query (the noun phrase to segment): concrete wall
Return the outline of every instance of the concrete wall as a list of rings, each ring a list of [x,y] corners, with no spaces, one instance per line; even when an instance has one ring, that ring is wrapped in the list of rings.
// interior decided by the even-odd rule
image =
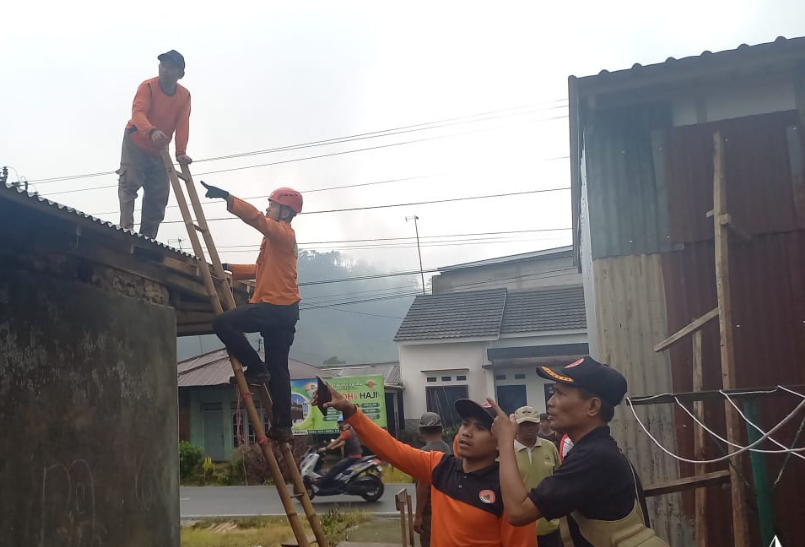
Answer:
[[[556,258],[541,257],[532,261],[514,262],[505,262],[498,264],[464,268],[440,273],[432,278],[433,294],[462,291],[506,288],[510,291],[524,290],[554,286],[581,285],[581,278],[571,256]]]
[[[410,419],[419,418],[426,409],[426,388],[451,385],[467,385],[469,397],[475,400],[483,400],[493,387],[491,374],[482,368],[486,363],[486,342],[460,342],[435,344],[399,345],[401,378],[405,387],[403,395],[405,418]],[[456,375],[467,375],[466,381],[455,381]],[[440,381],[443,375],[452,377],[454,381],[446,382]],[[437,382],[427,383],[428,376],[437,376]]]
[[[179,547],[179,529],[175,317],[172,308],[91,286],[105,276],[84,262],[75,270],[51,257],[39,258],[31,262],[42,267],[38,273],[4,260],[0,264],[0,413],[3,433],[0,437],[0,546],[36,546],[139,547],[149,545]],[[121,271],[116,285],[124,291],[132,288]]]

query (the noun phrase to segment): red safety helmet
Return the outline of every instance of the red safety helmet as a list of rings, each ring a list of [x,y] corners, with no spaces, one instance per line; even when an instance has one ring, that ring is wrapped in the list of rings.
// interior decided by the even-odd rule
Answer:
[[[301,213],[303,205],[303,199],[301,193],[289,187],[281,187],[274,190],[268,198],[271,201],[288,207],[297,214]]]

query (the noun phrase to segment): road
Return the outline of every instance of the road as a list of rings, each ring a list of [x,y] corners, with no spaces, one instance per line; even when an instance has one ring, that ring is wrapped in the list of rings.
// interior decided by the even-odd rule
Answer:
[[[210,486],[208,487],[180,487],[180,513],[182,519],[193,519],[209,517],[225,517],[271,515],[285,515],[276,489],[272,486]],[[415,493],[414,484],[386,484],[383,497],[377,502],[369,503],[356,496],[338,496],[314,498],[313,503],[317,513],[325,513],[337,504],[340,509],[356,509],[369,512],[376,515],[386,515],[397,514],[394,499],[395,494],[405,487],[413,497]],[[297,512],[304,515],[300,505]]]

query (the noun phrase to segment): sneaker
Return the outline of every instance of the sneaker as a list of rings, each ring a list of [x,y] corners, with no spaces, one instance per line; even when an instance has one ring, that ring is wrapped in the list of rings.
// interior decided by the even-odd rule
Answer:
[[[278,442],[290,442],[293,438],[293,433],[291,428],[284,427],[272,426],[267,433],[267,436],[271,439]]]

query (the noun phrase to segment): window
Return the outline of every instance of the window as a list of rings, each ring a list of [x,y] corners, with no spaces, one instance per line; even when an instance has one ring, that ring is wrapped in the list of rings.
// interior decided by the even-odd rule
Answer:
[[[452,377],[450,376],[442,376],[441,379],[442,382],[448,382],[452,381]]]
[[[526,379],[526,375],[523,373],[518,373],[520,374],[515,374],[514,380],[522,380]]]
[[[427,382],[432,383],[437,381],[437,377],[427,377]]]
[[[526,386],[524,385],[512,385],[508,386],[497,386],[497,401],[502,410],[503,410],[508,414],[512,413],[519,407],[527,405]]]
[[[465,381],[467,380],[467,376],[465,375],[460,375],[456,377],[456,381]]]
[[[468,398],[468,388],[465,384],[458,386],[450,386],[428,387],[426,389],[427,410],[439,414],[442,418],[445,427],[450,427],[460,424],[460,419],[454,408],[454,404],[457,399]]]
[[[495,380],[506,380],[507,377],[506,374],[497,374],[499,375],[495,375]]]

